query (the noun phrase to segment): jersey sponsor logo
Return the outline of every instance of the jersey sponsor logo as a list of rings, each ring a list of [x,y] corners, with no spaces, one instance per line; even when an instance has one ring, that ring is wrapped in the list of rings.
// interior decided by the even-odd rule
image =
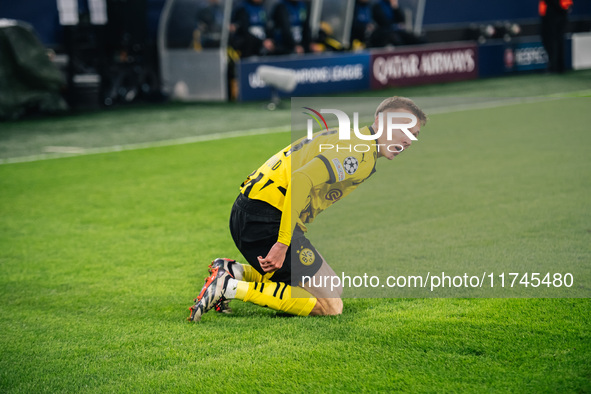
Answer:
[[[343,181],[345,178],[345,171],[342,164],[341,163],[337,158],[333,158],[332,161],[334,165],[337,172],[338,180],[339,181]]]
[[[348,156],[343,162],[344,168],[347,173],[347,174],[352,175],[356,172],[359,166],[359,162],[358,161],[355,157],[351,156]]]
[[[335,202],[339,200],[342,197],[343,193],[340,189],[330,189],[325,196],[325,199],[331,201]]]
[[[299,253],[299,258],[301,263],[306,266],[309,266],[313,264],[315,260],[315,255],[314,253],[311,249],[307,248],[303,248]]]

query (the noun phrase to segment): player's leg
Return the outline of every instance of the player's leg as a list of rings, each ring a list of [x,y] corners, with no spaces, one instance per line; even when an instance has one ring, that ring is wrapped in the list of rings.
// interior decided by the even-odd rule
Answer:
[[[238,280],[242,280],[248,282],[262,282],[269,281],[270,275],[266,275],[264,276],[259,273],[250,265],[246,264],[242,264],[234,260],[226,258],[216,258],[209,266],[209,273],[211,274],[213,269],[216,267],[222,267],[231,274],[234,278]]]
[[[250,200],[243,195],[239,195],[232,207],[230,218],[230,229],[232,237],[237,247],[243,254],[250,264],[258,264],[257,253],[267,252],[253,247],[253,245],[266,247],[268,240],[277,237],[273,233],[278,231],[282,213],[264,202]],[[247,282],[267,282],[272,274],[265,275],[261,268],[256,269],[251,265],[241,264],[232,259],[218,258],[213,261],[208,268],[211,275],[215,268],[222,268],[230,273],[234,279]],[[216,311],[223,313],[231,313],[228,299],[218,302],[215,307]]]
[[[317,299],[316,304],[310,313],[311,316],[338,315],[342,313],[343,307],[341,296],[343,289],[339,280],[338,282],[332,280],[333,277],[339,278],[334,271],[326,261],[322,257],[322,265],[315,275],[301,287]]]
[[[305,290],[291,284],[291,254],[289,248],[282,268],[270,274],[261,275],[259,271],[262,271],[256,256],[266,255],[274,243],[273,239],[253,243],[240,245],[242,254],[250,263],[255,273],[259,274],[259,280],[251,281],[240,280],[230,281],[226,296],[227,299],[236,299],[294,315],[305,316],[309,314],[316,302],[314,297]]]
[[[230,231],[236,246],[250,265],[242,264],[243,277],[235,276],[236,279],[251,282],[264,282],[269,280],[272,274],[267,274],[263,271],[258,262],[257,256],[267,254],[271,246],[276,242],[281,220],[281,212],[275,208],[261,201],[251,200],[241,194],[236,200],[232,208],[230,218]]]
[[[227,300],[234,298],[249,302],[276,310],[300,316],[315,315],[337,315],[342,313],[343,304],[340,298],[342,291],[341,285],[333,286],[332,282],[322,281],[322,278],[331,278],[337,276],[332,269],[299,228],[296,230],[282,267],[273,274],[272,281],[262,282],[256,281],[250,283],[238,280],[229,280],[224,296]],[[260,270],[256,256],[265,255],[275,241],[272,240],[265,242],[261,242],[253,244],[238,243],[241,252],[249,262]],[[322,282],[326,285],[314,285]],[[294,253],[290,253],[293,247]]]
[[[282,268],[274,272],[270,280],[259,265],[257,256],[266,255],[276,241],[281,218],[281,212],[272,207],[255,200],[250,200],[240,194],[233,206],[230,219],[230,228],[232,236],[237,247],[253,268],[254,272],[244,267],[242,271],[235,263],[224,260],[218,261],[219,269],[226,272],[236,268],[236,276],[225,281],[220,303],[232,299],[238,299],[292,314],[302,316],[309,315],[315,307],[317,302],[316,298],[303,288],[299,287],[299,283],[292,284],[292,278],[298,278],[292,275],[291,266],[291,247],[288,251]],[[292,242],[292,247],[296,247],[298,257],[296,264],[298,272],[303,272],[309,275],[314,275],[322,265],[322,258],[298,228]],[[326,314],[336,308],[321,307],[315,314]],[[246,281],[247,277],[256,281]],[[255,275],[259,274],[260,278]]]
[[[314,246],[305,236],[297,226],[292,239],[291,247],[293,251],[290,255],[291,267],[291,272],[290,283],[299,286],[317,300],[315,305],[310,314],[315,316],[324,315],[337,315],[342,313],[343,306],[341,298],[342,290],[341,283],[335,284],[329,279],[337,275]]]
[[[245,271],[244,266],[234,260],[226,258],[217,258],[212,261],[208,268],[209,275],[213,275],[214,271],[219,268],[223,269],[229,273],[232,277],[241,280],[243,280],[245,276],[249,276]],[[214,307],[217,313],[231,314],[233,309],[229,306],[230,300],[225,299],[219,301]]]
[[[320,255],[321,267],[311,279],[301,286],[294,286],[287,283],[292,283],[289,270],[277,273],[277,278],[285,281],[249,282],[230,279],[224,295],[225,299],[237,299],[291,314],[301,316],[314,316],[337,315],[342,314],[343,304],[340,297],[342,290],[340,283],[336,287],[330,279],[326,280],[324,278],[337,277],[334,271]]]
[[[191,312],[189,320],[196,322],[200,321],[202,315],[213,308],[221,312],[228,313],[224,308],[228,309],[228,302],[232,299],[237,299],[291,314],[301,316],[308,316],[316,305],[316,298],[300,287],[292,286],[285,282],[272,282],[261,276],[264,281],[258,282],[249,282],[234,278],[232,274],[239,275],[244,273],[240,271],[241,265],[230,259],[216,259],[211,265],[211,275],[207,279],[199,295],[195,300],[195,305],[190,308]],[[280,278],[290,279],[290,262],[287,258],[282,272],[272,274]],[[248,256],[254,251],[243,249],[242,253]]]
[[[266,275],[264,276],[258,273],[252,266],[243,264],[231,259],[225,258],[216,258],[209,266],[209,274],[211,275],[216,268],[222,268],[226,271],[228,271],[233,278],[240,281],[251,282],[269,282],[270,275]],[[232,310],[229,304],[231,299],[225,299],[215,304],[215,310],[220,313],[231,314]]]
[[[232,297],[280,311],[301,316],[340,315],[344,307],[341,299],[342,289],[340,282],[336,283],[330,278],[337,277],[334,271],[298,227],[294,233],[291,245],[288,251],[282,268],[276,271],[272,277],[273,281],[266,284],[256,282],[250,283],[229,281],[229,285],[236,286],[226,297]],[[253,256],[264,255],[271,246],[272,241],[265,245],[254,246],[254,250],[245,249],[241,250],[244,256]]]
[[[283,312],[299,316],[308,316],[314,308],[316,304],[316,298],[312,296],[309,292],[297,286],[292,286],[284,282],[249,282],[234,280],[229,280],[227,288],[223,296],[229,299],[236,299]]]
[[[281,219],[281,212],[269,205],[260,201],[252,200],[240,195],[235,202],[230,216],[230,230],[235,244],[250,265],[242,265],[228,259],[216,259],[211,265],[211,271],[218,267],[234,275],[224,290],[224,299],[220,302],[222,308],[227,305],[229,299],[237,299],[296,315],[308,315],[315,304],[315,299],[308,293],[301,289],[293,288],[283,279],[290,279],[290,262],[288,257],[279,273],[265,273],[260,266],[257,256],[266,255],[276,241]]]
[[[342,299],[338,298],[317,298],[317,303],[309,314],[311,316],[334,316],[342,314],[343,308],[343,304]]]
[[[234,280],[228,272],[222,268],[217,267],[213,269],[212,274],[206,280],[206,282],[201,291],[195,300],[195,304],[189,308],[191,312],[188,320],[196,322],[200,321],[203,314],[212,309],[221,302],[225,301],[224,294],[225,290],[228,286],[228,280]]]
[[[277,274],[278,279],[286,279],[282,282],[248,282],[233,278],[230,272],[239,273],[239,264],[227,259],[216,259],[212,265],[212,274],[206,281],[205,285],[191,310],[190,320],[199,321],[203,313],[218,305],[226,305],[232,299],[237,299],[291,314],[301,316],[316,315],[336,315],[342,313],[342,302],[339,297],[341,292],[340,288],[327,288],[308,285],[307,289],[297,286],[293,286],[287,283],[291,278],[290,267],[291,263],[288,257],[283,271]],[[322,276],[330,276],[335,275],[331,267],[320,257],[321,267],[315,275]],[[313,295],[312,290],[320,299]]]
[[[188,320],[196,322],[200,321],[203,314],[212,309],[218,304],[233,299],[237,299],[291,314],[302,316],[308,316],[316,305],[316,298],[302,288],[291,286],[283,282],[248,282],[236,280],[223,268],[216,267],[206,282],[199,295],[195,300],[195,304],[190,308],[191,312]]]

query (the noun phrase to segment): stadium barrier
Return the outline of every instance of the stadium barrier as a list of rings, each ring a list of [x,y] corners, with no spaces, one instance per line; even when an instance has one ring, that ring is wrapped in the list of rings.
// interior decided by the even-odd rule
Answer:
[[[479,46],[479,76],[480,78],[535,71],[542,71],[546,69],[548,59],[540,38],[536,36],[520,38],[507,42],[503,40],[494,40]],[[572,68],[571,37],[565,37],[565,50],[564,63],[567,70]]]
[[[292,93],[279,93],[282,97],[320,95],[401,86],[448,82],[506,75],[527,72],[537,72],[547,69],[547,56],[539,37],[533,36],[515,39],[511,41],[495,40],[479,45],[474,42],[460,42],[440,44],[432,44],[392,49],[378,49],[346,54],[305,55],[247,59],[237,63],[237,72],[239,87],[239,100],[244,101],[270,99],[272,90],[261,80],[256,71],[259,66],[266,65],[290,69],[296,72],[298,85]],[[591,56],[586,48],[591,46],[591,35],[588,34],[565,38],[565,66],[567,70],[573,68],[573,56],[577,56],[577,67],[591,67]]]
[[[256,71],[259,66],[264,65],[295,70],[297,85],[294,91],[288,94],[279,94],[286,96],[308,96],[364,90],[369,89],[369,65],[370,57],[368,53],[360,53],[358,54],[334,54],[326,55],[282,56],[266,58],[248,59],[239,62],[237,66],[239,85],[239,99],[242,101],[270,99],[272,91],[258,75]]]
[[[400,86],[478,78],[478,63],[477,46],[473,43],[446,43],[448,44],[426,45],[398,49],[365,51],[349,54],[338,54],[287,56],[264,58],[254,58],[241,61],[237,64],[237,73],[239,88],[239,100],[244,101],[270,99],[272,90],[261,80],[256,71],[259,66],[266,65],[295,70],[298,84],[294,91],[290,94],[278,92],[284,97],[295,96],[307,96],[358,91],[382,88],[386,86]]]
[[[572,35],[572,63],[573,69],[578,70],[583,69],[587,69],[591,68],[591,33],[578,33]]]
[[[372,89],[377,89],[395,86],[404,86],[433,83],[437,83],[471,79],[476,79],[478,75],[478,50],[475,43],[470,42],[466,43],[450,43],[435,45],[427,45],[405,48],[401,50],[370,50],[371,62],[371,69],[370,80]]]

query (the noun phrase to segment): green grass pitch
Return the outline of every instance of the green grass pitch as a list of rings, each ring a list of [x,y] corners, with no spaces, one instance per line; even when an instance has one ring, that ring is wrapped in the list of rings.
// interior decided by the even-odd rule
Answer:
[[[0,392],[337,392],[341,391],[482,392],[591,392],[591,304],[587,298],[547,299],[523,298],[439,298],[345,299],[343,316],[322,318],[283,317],[270,310],[234,301],[232,317],[208,313],[198,326],[184,321],[206,274],[208,263],[215,257],[239,257],[227,229],[229,210],[244,177],[272,154],[290,142],[288,131],[161,147],[0,165]],[[509,264],[529,259],[540,264],[575,264],[588,279],[591,254],[590,98],[570,98],[538,103],[524,103],[470,111],[434,113],[421,135],[419,144],[392,162],[379,161],[374,181],[398,175],[401,202],[413,208],[404,211],[394,231],[407,241],[400,251],[400,261],[417,265],[417,258],[444,264],[459,258]],[[87,148],[185,137],[202,133],[289,125],[289,109],[267,114],[258,103],[160,106],[0,124],[0,158],[41,155],[43,145],[69,145]],[[451,95],[469,97],[563,94],[576,97],[591,86],[589,71],[558,76],[531,76],[371,93],[375,95],[402,94],[413,96]],[[345,228],[346,221],[336,204],[310,228],[310,239],[325,227]],[[365,199],[369,186],[350,195],[352,204]],[[499,121],[520,125],[517,130],[498,130]],[[550,134],[548,124],[568,125]],[[343,256],[375,257],[354,251]],[[326,253],[340,256],[327,242]],[[548,115],[557,113],[565,119],[558,121]]]

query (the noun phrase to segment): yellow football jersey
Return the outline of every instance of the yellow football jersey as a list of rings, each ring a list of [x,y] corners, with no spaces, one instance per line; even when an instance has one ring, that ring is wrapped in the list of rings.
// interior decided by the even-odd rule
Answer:
[[[375,166],[379,151],[374,140],[367,141],[359,139],[353,132],[350,140],[340,140],[337,128],[315,133],[312,139],[305,137],[286,147],[272,157],[259,168],[248,176],[241,186],[241,193],[250,198],[264,201],[282,211],[281,228],[278,241],[289,245],[294,227],[298,224],[306,232],[305,224],[312,222],[318,214],[350,193],[375,172]],[[372,127],[364,127],[359,131],[365,135],[374,135]],[[295,222],[290,221],[292,216],[296,218]]]

